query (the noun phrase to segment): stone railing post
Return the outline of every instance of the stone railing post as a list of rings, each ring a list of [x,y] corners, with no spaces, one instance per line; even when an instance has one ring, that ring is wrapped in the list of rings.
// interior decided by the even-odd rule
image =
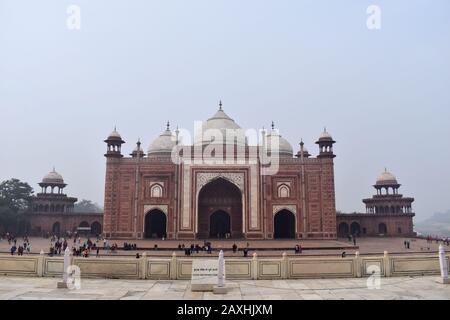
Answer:
[[[170,263],[170,279],[175,280],[177,279],[177,257],[175,252],[173,252],[172,255]]]
[[[148,265],[147,260],[147,253],[145,252],[144,251],[140,259],[140,267],[141,273],[140,278],[142,279],[146,279],[147,277],[147,269]]]
[[[355,254],[354,262],[355,274],[354,274],[357,278],[361,278],[362,276],[362,263],[359,251],[356,251]]]
[[[285,252],[284,251],[282,255],[281,268],[281,275],[282,279],[287,279],[288,277],[288,266],[287,253]]]
[[[256,251],[253,255],[251,263],[251,274],[252,280],[257,280],[258,278],[258,260],[257,262],[258,257]]]
[[[444,284],[450,284],[450,280],[448,277],[448,268],[447,259],[445,255],[445,251],[443,246],[442,243],[439,247],[439,257],[441,276],[441,282]]]
[[[37,259],[37,275],[38,277],[42,277],[44,276],[45,260],[45,254],[43,250],[42,249]]]
[[[391,275],[390,257],[388,251],[384,251],[383,261],[384,265],[385,273],[385,277],[390,277]]]

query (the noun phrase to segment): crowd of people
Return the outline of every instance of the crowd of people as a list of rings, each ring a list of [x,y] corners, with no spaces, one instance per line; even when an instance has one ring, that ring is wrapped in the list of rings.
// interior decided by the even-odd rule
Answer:
[[[212,250],[212,246],[211,242],[204,241],[203,245],[201,246],[198,244],[192,244],[189,246],[185,246],[185,244],[179,244],[178,246],[178,250],[183,251],[187,257],[194,253],[204,252],[208,252],[206,253],[211,254],[213,249]]]
[[[29,254],[30,252],[31,254],[31,244],[29,238],[26,236],[22,237],[22,244],[18,244],[17,238],[12,234],[8,232],[7,232],[5,236],[5,238],[10,246],[10,251],[11,255],[15,255],[17,252],[17,255],[21,256],[25,253]],[[2,240],[1,237],[0,240]]]
[[[436,236],[427,235],[429,236],[426,236],[427,243],[433,243],[434,240],[436,244],[441,242],[446,245],[449,246],[450,244],[450,237],[445,237],[441,238]]]

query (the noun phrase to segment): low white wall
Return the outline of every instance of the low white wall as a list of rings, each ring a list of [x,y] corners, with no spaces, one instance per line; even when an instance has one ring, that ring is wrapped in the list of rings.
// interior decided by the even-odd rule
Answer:
[[[410,255],[358,256],[342,258],[334,257],[288,257],[284,254],[278,258],[260,258],[255,254],[250,258],[226,258],[225,272],[226,278],[231,280],[246,279],[281,279],[367,277],[375,271],[386,277],[397,276],[440,275],[439,260],[438,255]],[[178,258],[174,256],[168,258],[148,257],[144,254],[141,258],[91,258],[71,257],[71,264],[79,266],[82,277],[93,278],[157,279],[183,279],[187,280],[191,278],[192,260],[201,258]],[[18,256],[0,255],[0,275],[47,277],[61,277],[63,269],[63,257],[50,257],[42,255]]]

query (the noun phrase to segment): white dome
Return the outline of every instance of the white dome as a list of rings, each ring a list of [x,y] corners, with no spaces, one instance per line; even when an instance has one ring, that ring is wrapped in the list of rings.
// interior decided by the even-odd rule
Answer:
[[[176,145],[176,140],[175,136],[172,135],[172,133],[168,127],[162,134],[151,143],[148,149],[148,155],[157,154],[164,154],[171,153],[173,149]]]
[[[325,130],[327,129],[324,129],[324,130],[321,134],[319,138],[319,140],[331,140],[333,139],[331,135]]]
[[[202,125],[201,132],[196,133],[195,140],[195,144],[206,144],[213,143],[215,139],[221,138],[222,140],[217,142],[220,143],[226,142],[227,143],[234,144],[236,139],[235,135],[239,137],[238,142],[243,139],[246,143],[247,139],[246,139],[244,130],[220,108],[217,112]],[[229,139],[233,139],[229,141]]]
[[[42,183],[49,184],[64,184],[64,181],[62,176],[53,169],[54,170],[50,172],[42,179]]]
[[[286,155],[293,156],[293,149],[290,143],[278,133],[278,131],[274,129],[273,128],[271,132],[267,137],[267,147],[270,152],[280,153],[278,154],[282,155]],[[277,152],[277,150],[272,150],[272,146],[274,148],[278,148],[279,151]]]
[[[376,182],[377,185],[397,185],[398,183],[398,182],[395,176],[386,170],[378,177],[378,178]]]

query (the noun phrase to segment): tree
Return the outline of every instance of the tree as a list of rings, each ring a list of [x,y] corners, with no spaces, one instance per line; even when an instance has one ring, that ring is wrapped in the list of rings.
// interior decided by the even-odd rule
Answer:
[[[92,202],[91,200],[87,200],[83,199],[75,204],[74,209],[75,212],[90,213],[98,213],[103,211],[101,207],[96,203]]]
[[[33,193],[33,189],[28,183],[15,179],[0,182],[0,232],[11,231],[16,233],[18,224],[24,213],[29,210]]]

